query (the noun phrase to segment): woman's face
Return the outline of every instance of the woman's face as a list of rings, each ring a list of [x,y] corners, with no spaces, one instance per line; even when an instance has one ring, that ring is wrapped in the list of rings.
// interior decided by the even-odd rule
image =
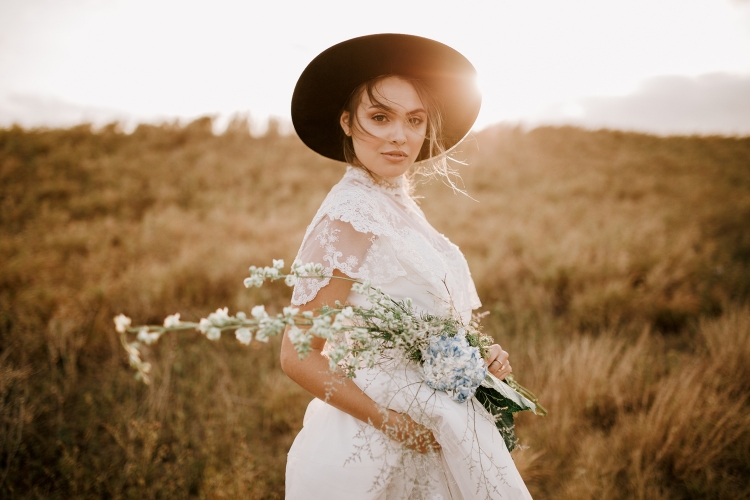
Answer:
[[[419,97],[412,84],[397,77],[389,77],[377,83],[372,91],[377,102],[372,102],[366,92],[362,92],[362,96],[356,111],[355,126],[349,127],[350,117],[347,111],[342,113],[340,123],[347,136],[351,136],[356,157],[369,171],[383,178],[393,178],[404,174],[415,161],[425,140],[427,125],[427,114]]]

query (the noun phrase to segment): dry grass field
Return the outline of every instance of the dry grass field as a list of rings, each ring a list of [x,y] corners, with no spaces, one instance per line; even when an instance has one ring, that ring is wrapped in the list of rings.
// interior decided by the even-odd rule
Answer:
[[[307,223],[344,168],[308,152],[297,138],[271,133],[253,138],[239,119],[223,135],[212,135],[210,118],[185,125],[141,126],[128,136],[113,125],[94,132],[88,125],[64,130],[0,129],[0,498],[283,498],[285,454],[300,426],[308,395],[285,378],[278,365],[278,342],[242,347],[230,335],[212,344],[196,333],[168,336],[145,352],[155,371],[151,387],[135,381],[114,331],[111,317],[123,311],[139,323],[155,323],[175,312],[194,320],[221,306],[247,311],[257,301],[281,309],[291,296],[284,284],[246,291],[242,285],[248,265],[293,258]],[[417,188],[430,222],[465,251],[486,310],[485,330],[510,352],[517,378],[539,395],[550,416],[518,418],[518,433],[524,448],[513,455],[535,498],[576,499],[750,499],[750,138],[671,137],[569,128],[517,129],[497,126],[478,133],[462,145],[462,178],[471,200],[434,181]]]

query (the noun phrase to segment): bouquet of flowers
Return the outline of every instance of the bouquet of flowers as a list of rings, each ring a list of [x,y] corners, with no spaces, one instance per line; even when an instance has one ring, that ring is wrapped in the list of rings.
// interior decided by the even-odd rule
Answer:
[[[287,306],[280,314],[268,315],[263,304],[253,307],[249,316],[242,312],[232,315],[223,307],[197,323],[181,321],[179,314],[168,316],[162,325],[131,326],[131,319],[121,314],[113,319],[137,378],[149,384],[150,364],[141,360],[140,345],[155,343],[165,332],[197,329],[211,340],[218,340],[224,331],[233,330],[238,341],[247,345],[253,340],[264,342],[288,329],[287,335],[301,358],[309,353],[312,337],[326,339],[329,368],[351,378],[363,367],[373,368],[384,358],[399,356],[419,365],[422,378],[431,389],[448,392],[455,401],[462,403],[474,396],[495,419],[496,425],[510,451],[517,446],[513,420],[513,413],[528,410],[543,416],[547,413],[533,394],[519,385],[510,374],[503,382],[488,372],[484,360],[487,348],[493,343],[492,338],[481,332],[478,316],[465,326],[456,318],[430,315],[416,311],[409,299],[395,300],[370,283],[353,280],[352,290],[366,297],[370,307],[353,306],[336,303],[335,307],[323,307],[314,313]],[[338,278],[324,275],[322,265],[294,263],[289,274],[283,273],[283,260],[274,260],[272,266],[250,268],[250,276],[243,281],[246,287],[260,287],[267,281],[283,280],[292,287],[298,279],[321,278]],[[128,341],[128,333],[136,333],[136,341]]]

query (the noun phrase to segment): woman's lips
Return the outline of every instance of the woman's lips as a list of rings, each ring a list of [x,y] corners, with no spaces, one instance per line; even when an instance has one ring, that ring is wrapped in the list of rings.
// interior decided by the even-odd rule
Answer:
[[[407,158],[409,156],[405,152],[397,150],[395,151],[389,151],[381,153],[384,157],[390,161],[399,162]]]

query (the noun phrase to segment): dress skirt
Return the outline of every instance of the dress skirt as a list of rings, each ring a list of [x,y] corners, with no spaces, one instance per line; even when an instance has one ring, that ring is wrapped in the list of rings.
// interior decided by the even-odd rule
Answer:
[[[390,361],[371,369],[359,369],[355,382],[363,391],[380,405],[409,415],[415,420],[430,428],[441,447],[439,451],[422,454],[409,450],[386,437],[383,433],[318,399],[314,399],[307,408],[303,428],[296,438],[289,452],[286,471],[286,499],[366,500],[423,499],[436,500],[461,499],[531,499],[530,495],[491,417],[475,398],[459,404],[445,392],[432,390],[421,381],[421,376],[413,363]]]

